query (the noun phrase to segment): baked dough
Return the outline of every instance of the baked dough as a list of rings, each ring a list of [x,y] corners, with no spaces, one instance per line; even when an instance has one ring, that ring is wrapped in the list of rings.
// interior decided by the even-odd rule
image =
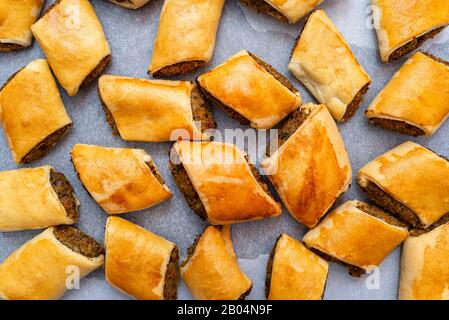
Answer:
[[[44,0],[23,0],[19,1],[15,0],[2,0],[0,3],[0,51],[8,51],[22,49],[31,45],[32,40],[31,25],[36,21],[39,16]]]
[[[151,0],[107,0],[118,5],[125,8],[130,9],[138,9],[148,3]]]
[[[109,217],[106,224],[105,242],[106,250],[105,277],[107,281],[114,287],[138,299],[147,300],[153,300],[176,299],[179,275],[178,258],[178,248],[175,244],[141,227],[119,217]]]
[[[250,121],[250,125],[254,128],[261,129],[268,129],[273,127],[290,113],[297,109],[301,103],[300,95],[296,89],[288,87],[273,76],[255,57],[247,51],[240,51],[223,63],[212,70],[200,76],[197,80],[201,88],[227,108],[231,109]]]
[[[201,132],[201,125],[196,125],[195,121],[200,121],[204,126],[207,119],[194,119],[193,108],[201,108],[194,100],[195,91],[195,85],[188,81],[151,80],[106,75],[99,78],[99,92],[101,100],[111,115],[119,133],[124,140],[154,142],[177,141],[180,136],[186,139],[200,140],[208,137]],[[203,108],[204,113],[209,112],[207,108]],[[198,91],[196,95],[202,95]]]
[[[449,224],[447,223],[431,231],[416,237],[411,236],[405,241],[402,249],[400,282],[399,291],[399,299],[404,300],[449,300],[449,269],[447,264],[449,260]]]
[[[104,259],[101,247],[90,237],[71,227],[50,227],[26,243],[7,258],[0,265],[0,298],[11,300],[56,300],[65,294],[71,275],[82,278],[103,265]]]
[[[388,201],[383,201],[375,194],[368,192],[368,196],[375,202],[408,223],[418,227],[427,228],[449,212],[449,162],[431,151],[413,142],[406,142],[380,156],[363,167],[358,173],[357,179],[362,188],[368,191],[372,189],[369,185],[373,185],[392,199]],[[414,215],[417,221],[412,221],[410,215]]]
[[[283,233],[276,243],[270,258],[272,265],[268,267],[267,280],[268,289],[267,294],[267,299],[272,300],[320,300],[323,296],[328,275],[328,264],[326,261],[310,251],[299,241]]]
[[[189,250],[189,256],[185,262],[181,265],[181,276],[195,299],[200,300],[231,300],[244,299],[250,292],[252,288],[252,281],[240,270],[232,243],[230,226],[218,227],[210,226],[205,231],[195,242]]]
[[[346,40],[323,10],[316,10],[309,18],[293,50],[288,68],[307,88],[319,102],[326,105],[335,119],[339,121],[346,121],[353,115],[361,103],[371,81],[370,77],[358,62]]]
[[[429,136],[433,135],[447,118],[449,114],[449,89],[449,63],[448,63],[426,54],[418,52],[404,64],[372,103],[365,113],[368,118],[374,124],[416,136],[421,135],[425,135]],[[409,132],[409,125],[416,129]],[[388,123],[394,123],[393,127],[389,127]],[[387,127],[382,120],[387,120]],[[404,122],[407,126],[403,126]]]
[[[262,162],[262,167],[273,184],[285,206],[295,219],[310,228],[314,227],[326,213],[339,196],[349,188],[352,178],[352,171],[348,156],[341,136],[334,120],[324,105],[307,104],[303,106],[292,116],[293,121],[298,116],[304,120],[285,142],[268,158]]]
[[[46,60],[39,59],[32,62],[12,76],[0,90],[0,106],[2,114],[1,120],[13,158],[16,163],[28,163],[40,158],[68,132],[73,124],[66,111],[57,86]]]
[[[261,185],[251,169],[244,155],[235,145],[217,142],[201,142],[179,141],[173,147],[178,159],[171,159],[172,173],[174,162],[179,160],[179,163],[188,174],[189,181],[193,186],[205,211],[205,217],[212,224],[216,225],[231,224],[277,216],[281,214],[281,207],[271,196],[265,185]]]
[[[108,148],[94,145],[76,144],[72,150],[72,161],[81,181],[94,199],[108,214],[119,214],[146,209],[171,198],[172,194],[162,179],[150,156],[145,151],[140,149],[118,148]]]
[[[348,201],[330,213],[313,229],[306,233],[303,239],[304,243],[318,253],[321,253],[333,260],[368,271],[376,267],[399,245],[408,237],[408,230],[397,221],[393,222],[397,225],[389,223],[392,217],[378,209],[358,201]]]
[[[96,78],[110,61],[111,52],[101,24],[89,0],[57,0],[32,27],[32,32],[47,58],[53,72],[61,85],[67,92],[71,96],[76,95],[80,86],[89,82]]]
[[[165,0],[160,16],[158,29],[154,45],[149,71],[153,76],[167,76],[191,72],[209,62],[212,57],[214,49],[216,35],[221,16],[222,10],[225,0]]]
[[[449,24],[449,2],[446,0],[372,0],[372,5],[379,11],[375,14],[380,18],[376,21],[378,25],[376,28],[381,58],[383,62],[389,62],[398,58],[416,49],[427,39],[433,37],[445,27]]]

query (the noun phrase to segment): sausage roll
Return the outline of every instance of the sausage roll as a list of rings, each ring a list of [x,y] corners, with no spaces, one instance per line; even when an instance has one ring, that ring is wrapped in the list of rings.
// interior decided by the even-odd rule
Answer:
[[[299,93],[287,79],[270,66],[248,51],[241,51],[211,71],[200,76],[197,81],[206,97],[216,106],[221,108],[233,118],[244,124],[250,124],[253,128],[262,129],[268,129],[274,126],[301,105],[301,99]]]
[[[143,6],[149,2],[151,0],[107,0],[118,5],[125,8],[130,9],[137,9]]]
[[[172,194],[160,174],[151,157],[145,151],[140,149],[118,148],[109,148],[91,145],[77,144],[72,148],[72,161],[76,171],[81,181],[90,194],[99,205],[109,214],[119,214],[146,209],[171,198]]]
[[[418,52],[403,65],[401,69],[397,72],[383,90],[372,103],[370,107],[366,110],[365,114],[373,125],[415,136],[425,135],[429,136],[433,135],[447,118],[449,114],[449,89],[449,63],[425,53]]]
[[[174,146],[171,155],[170,168],[176,183],[183,194],[188,204],[197,215],[215,225],[230,224],[277,216],[281,214],[281,207],[273,198],[267,186],[254,166],[249,162],[247,158],[235,145],[216,142],[201,142],[179,141]]]
[[[153,142],[172,141],[177,141],[179,137],[200,140],[207,137],[201,132],[216,128],[216,124],[208,106],[196,85],[187,81],[150,80],[106,75],[99,78],[99,93],[108,122],[111,126],[114,133],[119,133],[124,140]]]
[[[303,106],[288,119],[279,130],[277,141],[271,143],[270,149],[274,149],[276,142],[277,150],[267,152],[272,155],[262,162],[262,167],[273,184],[285,206],[295,219],[310,228],[314,227],[325,214],[341,194],[348,189],[352,180],[352,170],[344,143],[334,120],[324,105],[307,104]]]
[[[345,121],[352,117],[362,102],[364,96],[368,90],[371,79],[358,62],[346,40],[323,10],[316,10],[309,18],[294,47],[288,68],[314,96],[319,102],[326,105],[335,119],[339,121]]]
[[[405,241],[402,249],[401,266],[399,293],[399,299],[404,300],[449,300],[449,270],[448,266],[449,256],[449,224],[447,223],[438,227],[427,233],[424,233],[417,236],[411,236]]]
[[[42,157],[59,141],[65,136],[73,125],[66,111],[57,86],[46,60],[40,59],[34,61],[13,75],[0,89],[0,106],[2,115],[1,120],[13,158],[16,163],[29,163]]]
[[[243,300],[250,292],[252,288],[252,281],[240,270],[232,243],[230,226],[217,227],[209,226],[201,236],[198,236],[193,244],[188,250],[188,256],[181,266],[181,276],[195,299],[200,300]]]
[[[13,253],[0,264],[0,298],[12,300],[54,300],[62,297],[69,288],[71,275],[75,278],[82,278],[103,265],[104,261],[103,248],[91,237],[72,227],[65,226],[51,227],[29,241]]]
[[[299,20],[310,12],[324,0],[239,0],[244,4],[255,9],[259,13],[267,14],[282,22],[288,22],[293,24],[299,21]]]
[[[306,233],[303,239],[304,243],[313,251],[327,260],[336,262],[348,267],[349,273],[353,276],[358,277],[378,266],[390,253],[408,237],[408,231],[406,225],[378,208],[359,201],[348,201],[330,213],[313,229]]]
[[[358,181],[360,185],[374,203],[395,215],[406,223],[419,228],[427,228],[439,220],[449,212],[449,163],[446,159],[423,147],[413,142],[406,142],[380,156],[363,167],[358,173]]]
[[[111,59],[111,52],[101,24],[89,0],[57,0],[32,27],[32,31],[37,41],[44,52],[55,75],[61,85],[67,92],[70,96],[74,96],[78,91],[79,87],[88,83],[95,79],[104,69],[109,63]]]
[[[383,62],[390,62],[399,58],[411,52],[421,46],[426,40],[434,37],[446,27],[449,23],[449,2],[446,0],[371,0],[373,5],[377,8],[378,12],[376,15],[376,28],[381,58]]]
[[[61,224],[74,224],[78,218],[78,208],[79,204],[72,187],[64,175],[53,168],[49,166],[34,168],[29,168],[0,172],[0,231],[3,232],[30,229],[38,229]]]
[[[324,292],[328,274],[328,263],[317,255],[308,250],[302,243],[283,233],[276,243],[272,250],[267,267],[266,286],[266,298],[270,300],[318,300],[322,299]]]
[[[211,60],[213,54],[218,26],[220,21],[222,10],[225,0],[165,0],[160,17],[158,29],[153,49],[151,61],[148,72],[154,77],[167,76],[189,73],[203,66]]]
[[[23,0],[19,1],[15,0],[0,0],[0,51],[9,51],[22,49],[30,46],[32,41],[31,25],[38,19],[44,0]]]
[[[118,217],[109,217],[106,226],[105,241],[106,251],[105,274],[106,280],[114,287],[138,299],[147,300],[175,300],[177,297],[177,291],[179,278],[178,255],[179,255],[177,245],[139,226]]]

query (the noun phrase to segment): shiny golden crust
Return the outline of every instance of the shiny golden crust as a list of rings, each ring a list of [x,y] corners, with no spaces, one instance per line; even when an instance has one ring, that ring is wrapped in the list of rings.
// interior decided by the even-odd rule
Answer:
[[[67,92],[70,96],[74,96],[85,80],[93,71],[97,74],[102,70],[94,70],[99,66],[111,55],[110,49],[101,24],[89,0],[60,0],[35,23],[32,27],[32,31],[37,41],[44,52],[55,75],[61,85]]]
[[[371,0],[373,5],[377,8],[378,12],[375,15],[379,17],[378,28],[376,28],[381,58],[383,62],[388,62],[392,59],[390,57],[394,52],[419,38],[433,31],[449,24],[449,2],[446,0]],[[410,50],[406,50],[405,53]]]
[[[232,243],[230,226],[225,226],[222,228],[210,226],[205,231],[196,244],[191,256],[185,261],[181,267],[181,276],[195,299],[200,300],[236,300],[249,293],[252,287],[252,281],[240,270]]]
[[[81,278],[85,276],[103,265],[104,257],[102,254],[93,258],[89,258],[72,250],[56,239],[54,232],[55,228],[51,227],[29,241],[19,248],[0,264],[0,297],[11,300],[52,300],[60,298],[67,290],[66,283],[68,275],[67,271],[74,272],[70,270],[76,267]]]
[[[377,266],[399,245],[408,237],[408,230],[404,227],[392,225],[379,218],[372,215],[362,210],[359,201],[348,201],[327,215],[315,228],[311,230],[304,236],[303,241],[308,247],[328,255],[350,265],[367,270]]]
[[[370,182],[375,184],[394,199],[414,212],[421,222],[423,227],[427,227],[437,221],[449,211],[449,162],[431,151],[413,142],[406,142],[380,156],[363,167],[358,173],[357,178],[359,183],[362,187],[366,187]]]
[[[105,241],[106,251],[105,274],[106,280],[114,287],[138,299],[147,300],[164,300],[164,290],[166,279],[167,267],[170,261],[170,255],[177,245],[139,226],[118,217],[109,217],[106,226]]]
[[[303,17],[310,12],[322,2],[325,0],[263,0],[278,11],[284,16],[288,19],[289,23],[295,23],[299,21]]]
[[[300,126],[288,139],[284,144],[267,159],[263,161],[262,166],[278,193],[284,204],[295,219],[310,228],[314,227],[329,209],[338,197],[348,189],[352,178],[352,171],[342,138],[334,121],[324,105],[318,105],[306,104],[299,109],[308,112],[308,116]]]
[[[124,140],[153,142],[176,141],[180,135],[188,139],[200,140],[204,138],[200,130],[195,126],[192,109],[191,97],[194,84],[188,81],[150,80],[116,76],[106,75],[99,78],[99,93],[102,101],[111,113],[120,135]]]
[[[171,198],[172,194],[166,185],[160,181],[158,173],[151,170],[152,160],[150,156],[144,150],[123,148],[109,148],[91,145],[76,144],[72,150],[72,161],[80,179],[91,195],[103,209],[109,214],[118,214],[142,210],[148,208]]]
[[[278,241],[276,246],[271,275],[270,291],[268,295],[268,300],[320,300],[323,296],[328,274],[328,263],[324,260],[310,251],[300,242],[292,238],[285,234],[283,234]]]
[[[319,102],[326,105],[335,119],[339,121],[347,120],[346,114],[348,110],[348,106],[365,87],[371,83],[371,79],[358,62],[349,45],[323,10],[316,10],[309,18],[293,50],[291,59],[288,68],[307,88]],[[349,111],[354,114],[354,109]],[[354,108],[359,106],[351,106]]]
[[[404,300],[449,300],[449,270],[448,266],[449,256],[449,224],[446,223],[428,233],[415,237],[410,237],[405,241],[402,249],[401,266],[399,293],[399,299]]]
[[[130,9],[138,9],[148,3],[151,0],[107,0],[118,5],[125,8]]]
[[[202,62],[195,67],[197,68],[210,61],[214,50],[216,34],[221,16],[224,0],[186,0],[182,1],[172,0],[166,0],[163,6],[159,22],[158,30],[153,49],[152,57],[148,72],[156,76],[159,70],[181,63],[191,63]],[[190,72],[191,68],[185,68],[179,68],[179,71]]]
[[[34,61],[16,73],[5,85],[0,91],[0,105],[2,113],[1,121],[14,159],[16,163],[21,163],[28,153],[32,150],[50,135],[67,126],[71,125],[71,121],[66,111],[57,86],[50,69],[46,60],[40,59]]]
[[[229,224],[277,216],[281,214],[281,206],[260,186],[243,154],[235,145],[215,142],[198,142],[180,141],[174,144],[174,148],[192,183],[207,213],[208,222],[215,225]]]
[[[405,63],[393,77],[383,90],[372,103],[365,113],[369,119],[385,119],[397,121],[402,121],[420,129],[428,136],[433,135],[447,118],[449,115],[449,92],[447,89],[449,86],[449,64],[445,64],[423,53],[418,52]]]

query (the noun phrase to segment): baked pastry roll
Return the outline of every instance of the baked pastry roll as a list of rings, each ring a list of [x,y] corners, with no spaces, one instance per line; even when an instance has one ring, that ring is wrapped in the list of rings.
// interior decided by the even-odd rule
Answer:
[[[208,136],[202,133],[208,129],[216,128],[216,124],[211,112],[197,86],[188,81],[149,80],[107,75],[99,78],[99,93],[108,123],[111,125],[114,133],[118,133],[125,140],[155,142],[168,141],[175,141],[179,138],[200,140]]]
[[[296,23],[303,17],[310,12],[324,0],[239,0],[244,4],[255,9],[259,13],[267,14],[282,22]]]
[[[189,73],[203,66],[211,60],[213,54],[218,26],[220,21],[222,10],[225,0],[185,0],[181,1],[177,0],[165,0],[160,16],[158,29],[153,49],[151,61],[148,72],[154,77],[167,76]]]
[[[138,9],[148,3],[151,0],[107,0],[118,5],[125,8],[130,9]]]
[[[0,90],[0,106],[2,115],[1,120],[13,158],[16,163],[29,163],[42,157],[60,140],[65,136],[73,125],[66,111],[57,86],[46,60],[40,59],[32,62],[9,78]]]
[[[70,275],[83,277],[102,266],[104,261],[103,248],[91,237],[72,227],[66,226],[59,226],[49,228],[23,245],[0,264],[0,298],[11,300],[54,300],[63,296],[68,289],[67,286]]]
[[[19,1],[15,0],[2,0],[0,3],[0,51],[9,51],[22,49],[30,46],[32,41],[31,25],[36,21],[40,13],[44,0],[23,0]]]
[[[449,212],[449,163],[446,159],[423,147],[413,142],[406,142],[380,156],[363,167],[358,173],[357,178],[360,185],[374,203],[395,215],[406,223],[419,228],[427,228],[444,216]]]
[[[346,40],[323,10],[316,10],[309,18],[294,47],[288,68],[314,96],[318,101],[328,107],[336,121],[345,121],[352,117],[362,102],[364,96],[368,90],[371,79],[358,62]]]
[[[332,117],[324,105],[307,104],[303,106],[292,115],[280,128],[278,134],[277,149],[267,151],[271,156],[262,162],[262,167],[275,188],[285,206],[295,219],[310,228],[314,227],[325,214],[341,194],[348,189],[352,180],[352,171],[348,156],[340,133]],[[271,145],[270,149],[276,148]]]
[[[188,256],[181,266],[181,276],[195,299],[200,300],[243,300],[250,292],[252,288],[252,281],[240,270],[232,243],[230,226],[217,227],[209,226],[202,235],[197,237],[192,245],[188,250]]]
[[[323,259],[310,251],[300,242],[283,233],[276,243],[272,250],[267,267],[267,272],[265,288],[266,290],[266,298],[270,300],[319,300],[323,297],[328,275],[328,263]]]
[[[376,15],[378,19],[376,28],[381,58],[383,62],[390,62],[399,58],[411,52],[421,46],[426,40],[434,37],[446,27],[449,23],[449,2],[445,0],[372,0],[372,4],[376,7],[379,12]]]
[[[111,59],[111,52],[101,24],[89,0],[58,0],[51,6],[46,11],[43,15],[32,27],[32,32],[47,58],[53,72],[61,85],[67,92],[71,96],[76,95],[80,86],[87,84],[96,78],[105,68],[109,63]]]
[[[410,236],[404,243],[402,248],[401,267],[399,294],[399,299],[404,300],[449,300],[449,270],[447,263],[449,260],[449,224],[447,223],[438,227],[427,233],[421,234],[417,236]]]
[[[385,128],[414,136],[418,136],[425,135],[429,136],[433,135],[447,118],[449,114],[449,92],[447,89],[449,86],[449,63],[425,53],[418,52],[404,64],[394,76],[383,90],[372,103],[365,113],[371,124]]]
[[[277,216],[281,214],[281,206],[274,200],[267,186],[254,166],[248,162],[247,157],[235,145],[216,142],[201,142],[179,141],[174,146],[171,155],[170,168],[176,183],[183,194],[189,206],[197,215],[215,225],[231,224]]]
[[[30,229],[38,229],[61,224],[72,224],[76,222],[78,218],[78,209],[79,203],[69,182],[62,173],[58,172],[52,166],[45,166],[36,168],[27,168],[0,172],[0,231],[3,232]]]
[[[145,229],[126,220],[116,217],[109,217],[106,226],[105,241],[106,251],[105,274],[106,280],[114,287],[138,299],[147,300],[175,300],[177,297],[177,292],[179,277],[178,257],[179,255],[178,247],[173,243]]]
[[[375,207],[359,201],[348,201],[330,213],[313,229],[306,233],[303,239],[304,243],[313,251],[327,260],[336,262],[348,267],[349,272],[352,276],[359,277],[373,268],[379,266],[384,259],[399,245],[408,237],[408,230],[403,223],[379,209]]]
[[[99,205],[109,214],[119,214],[141,210],[151,207],[172,197],[171,193],[160,174],[151,157],[145,151],[140,149],[118,148],[109,148],[92,145],[76,144],[72,150],[72,161],[79,177],[81,181],[90,194]]]

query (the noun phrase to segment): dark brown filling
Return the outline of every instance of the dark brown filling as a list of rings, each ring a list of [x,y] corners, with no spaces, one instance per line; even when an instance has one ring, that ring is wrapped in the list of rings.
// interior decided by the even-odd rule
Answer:
[[[1,43],[0,41],[0,52],[8,52],[23,49],[27,47],[19,44],[11,43]]]
[[[147,165],[154,176],[158,181],[161,185],[165,185],[165,182],[158,169],[152,160],[148,161],[150,162],[146,162]]]
[[[164,67],[157,71],[152,74],[151,74],[150,70],[148,73],[154,77],[166,77],[183,74],[189,73],[194,71],[202,67],[206,64],[206,61],[200,60],[191,60],[193,61],[189,61],[181,62],[171,65]]]
[[[110,127],[111,127],[113,135],[119,135],[119,131],[114,118],[111,112],[105,103],[103,99],[99,88],[97,88],[97,92],[101,102],[102,108],[105,114],[106,120]]]
[[[94,69],[83,81],[80,87],[86,86],[88,84],[97,78],[104,70],[109,64],[111,60],[111,55],[108,55],[104,57]]]
[[[177,292],[180,275],[179,267],[178,263],[179,257],[179,250],[177,246],[171,252],[170,258],[165,275],[164,294],[164,300],[177,300]]]
[[[48,13],[62,1],[63,0],[56,0],[55,2],[50,5],[42,12],[41,17],[42,18]]]
[[[351,118],[355,113],[357,111],[363,100],[364,96],[367,92],[369,88],[370,83],[368,83],[359,91],[352,101],[347,107],[346,111],[341,121],[345,122]]]
[[[89,258],[95,258],[99,256],[104,253],[103,247],[96,241],[91,237],[75,228],[68,226],[56,226],[53,231],[54,235],[58,241],[67,247],[71,250]]]
[[[195,83],[191,93],[191,105],[193,117],[193,120],[201,123],[200,131],[203,132],[209,129],[215,129],[217,126],[214,118],[210,110],[210,108],[202,94],[200,89],[199,89],[197,84]]]
[[[313,248],[309,248],[310,250],[319,256],[327,261],[336,263],[343,266],[347,268],[351,276],[359,278],[365,274],[366,272],[367,271],[362,268],[358,267],[344,262],[321,251],[317,249]]]
[[[417,127],[403,121],[390,119],[380,118],[369,118],[369,122],[373,125],[379,127],[389,130],[395,131],[400,133],[405,134],[416,137],[420,136],[425,135],[425,132],[421,129]]]
[[[68,218],[74,221],[78,220],[78,202],[75,196],[73,188],[69,182],[63,174],[52,169],[50,172],[50,182],[53,188],[65,210]]]
[[[394,226],[405,228],[407,227],[407,225],[395,217],[372,205],[367,204],[367,203],[360,202],[357,206],[358,209],[387,223]]]
[[[265,294],[267,300],[269,297],[271,286],[271,282],[273,266],[276,249],[281,236],[279,236],[276,241],[270,253],[269,258],[267,264],[266,270],[265,287]]]
[[[256,13],[260,13],[272,16],[274,18],[282,22],[288,22],[288,18],[286,17],[281,13],[273,7],[263,0],[240,0],[241,2],[247,6],[252,8],[258,12]]]

